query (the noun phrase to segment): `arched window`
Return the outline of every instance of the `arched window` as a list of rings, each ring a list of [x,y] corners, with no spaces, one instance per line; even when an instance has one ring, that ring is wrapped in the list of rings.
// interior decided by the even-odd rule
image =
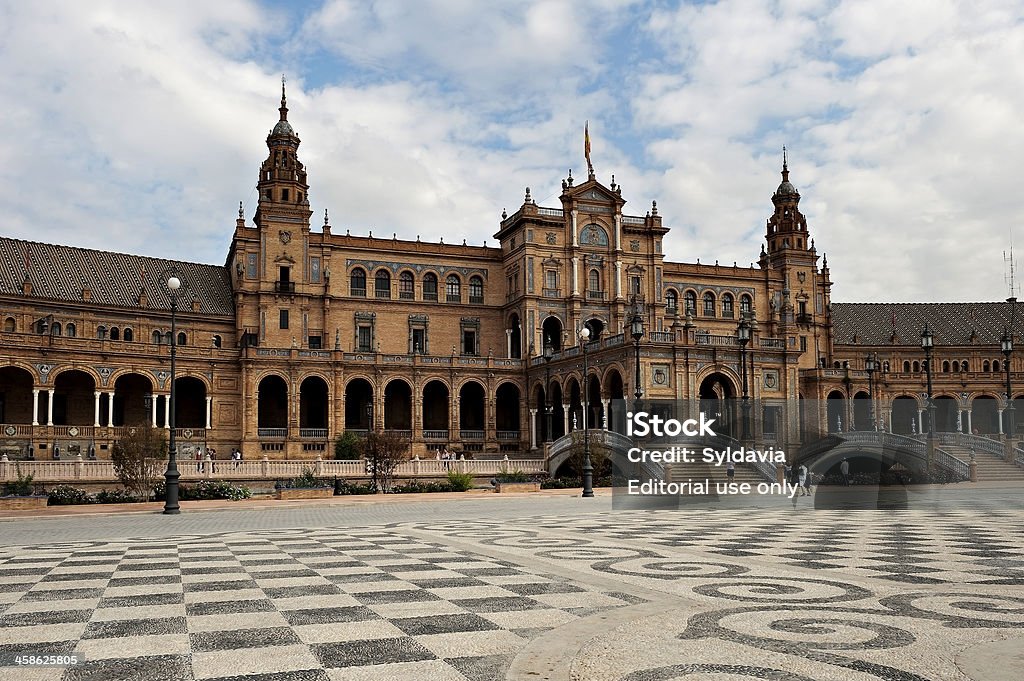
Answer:
[[[123,340],[129,342],[133,342],[133,330],[130,328],[124,328],[122,335]]]
[[[109,331],[109,335],[110,339],[115,341],[120,340],[120,330],[116,327],[111,327]]]
[[[157,344],[161,344],[162,340],[162,335],[160,331],[154,330],[152,333],[152,343]]]
[[[992,364],[992,371],[995,372],[999,372],[1000,370],[1000,361],[998,360],[994,360]]]
[[[350,277],[350,296],[366,297],[366,274],[364,270],[360,268],[356,268],[352,270]]]
[[[404,271],[400,273],[399,286],[399,295],[400,299],[414,299],[414,278],[412,272]]]
[[[51,335],[56,336],[62,336],[62,328],[60,322],[54,322],[51,327]]]
[[[950,371],[950,363],[947,359],[947,361],[943,361],[942,366],[942,372],[945,373],[949,373]]]
[[[710,292],[706,292],[703,296],[703,316],[709,316],[711,317],[715,316],[715,298],[714,294]]]
[[[734,318],[734,298],[729,292],[722,295],[722,317],[729,318]]]
[[[183,346],[187,345],[187,337],[185,332],[178,332],[177,337],[177,346]]]
[[[222,348],[222,337],[219,335],[213,335],[212,341],[213,343],[213,347],[218,348]]]
[[[591,269],[588,276],[588,291],[599,292],[601,291],[601,275],[599,270],[595,269]]]
[[[960,369],[963,373],[969,371],[969,365],[968,361],[965,360],[961,362]]]
[[[65,327],[65,335],[68,337],[76,337],[77,331],[75,323],[67,323]]]
[[[747,294],[743,294],[740,298],[740,310],[741,314],[748,314],[752,312],[752,298]]]
[[[427,272],[423,278],[423,300],[436,301],[438,300],[438,280],[437,275],[431,272]]]
[[[16,323],[14,317],[9,317],[5,319],[4,328],[4,332],[14,332],[16,329]]]
[[[983,363],[983,372],[989,372],[990,370],[990,362],[986,359]]]
[[[906,373],[910,373],[911,369],[911,365],[909,361],[904,361],[903,364],[903,372]]]
[[[667,311],[674,314],[677,310],[678,304],[678,293],[673,289],[669,289],[666,293],[666,307]]]
[[[452,274],[447,277],[446,284],[446,296],[447,302],[461,302],[461,281],[457,275]]]
[[[912,365],[912,369],[913,373],[919,373],[921,369],[920,367],[920,363],[918,361],[914,361]]]
[[[375,276],[375,298],[388,299],[391,297],[391,280],[390,273],[385,270],[379,270]]]
[[[103,325],[97,326],[97,338],[102,340],[107,338],[107,328]]]
[[[697,302],[696,293],[692,291],[686,291],[684,296],[685,314],[696,315]]]
[[[484,290],[482,277],[477,276],[470,277],[469,286],[469,293],[470,303],[481,304],[484,302],[483,292]]]

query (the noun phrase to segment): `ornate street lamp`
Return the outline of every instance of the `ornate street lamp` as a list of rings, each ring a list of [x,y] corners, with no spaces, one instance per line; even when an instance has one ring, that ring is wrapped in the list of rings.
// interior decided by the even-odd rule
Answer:
[[[553,415],[553,404],[550,394],[550,363],[554,353],[553,347],[549,341],[549,339],[545,339],[543,350],[543,355],[545,363],[545,386],[544,393],[545,435],[545,442],[549,443],[552,441]]]
[[[932,373],[932,363],[931,361],[934,344],[934,337],[927,323],[921,334],[921,345],[924,351],[926,360],[927,392],[927,407],[929,420],[928,435],[929,438],[934,438],[935,430],[935,406],[933,396]]]
[[[1007,406],[1005,410],[1005,425],[1004,430],[1007,437],[1015,437],[1015,410],[1012,393],[1011,376],[1011,359],[1013,351],[1013,342],[1012,335],[1008,329],[1004,329],[1004,333],[1001,342],[1001,350],[1005,357],[1006,390],[1007,400]]]
[[[368,428],[368,432],[374,431],[373,412],[373,407],[372,401],[366,403],[365,411],[367,418]]]
[[[584,325],[579,332],[579,338],[583,347],[584,366],[583,377],[583,395],[584,407],[583,418],[584,440],[583,487],[582,497],[588,498],[594,496],[593,485],[593,467],[590,452],[588,418],[589,402],[588,398],[589,388],[588,346],[590,334],[589,328]]]
[[[644,335],[643,318],[640,312],[639,304],[637,302],[630,324],[630,334],[634,341],[635,347],[635,378],[634,376],[635,387],[634,394],[636,402],[634,409],[639,411],[639,401],[643,395],[642,384],[640,370],[640,341]]]
[[[750,439],[750,413],[751,407],[750,402],[746,355],[747,357],[747,346],[751,338],[751,327],[746,315],[743,315],[737,329],[737,340],[741,348],[742,400],[741,408],[742,410],[742,437],[744,441]]]
[[[865,358],[865,369],[868,374],[869,382],[869,416],[873,430],[878,431],[875,409],[873,375],[879,368],[879,364],[876,355],[867,355]]]
[[[174,273],[166,279],[166,288],[169,294],[171,303],[170,375],[169,408],[169,442],[168,463],[165,475],[165,499],[164,514],[179,514],[179,480],[180,474],[177,467],[176,456],[176,439],[175,435],[176,423],[176,386],[176,313],[178,292],[181,286],[181,280]]]

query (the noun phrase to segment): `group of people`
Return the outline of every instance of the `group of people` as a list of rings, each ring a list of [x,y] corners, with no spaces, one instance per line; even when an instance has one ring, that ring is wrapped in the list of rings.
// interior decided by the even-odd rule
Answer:
[[[211,461],[211,468],[213,473],[217,473],[217,452],[215,448],[210,447],[205,450],[205,455],[202,447],[196,447],[194,457],[197,472],[203,471],[203,461],[207,455]],[[238,448],[232,448],[230,458],[234,463],[234,467],[237,468],[243,459],[242,451]]]
[[[798,497],[812,494],[812,477],[808,468],[802,463],[798,466],[787,465],[785,468],[785,477],[792,486],[796,487],[799,491]]]

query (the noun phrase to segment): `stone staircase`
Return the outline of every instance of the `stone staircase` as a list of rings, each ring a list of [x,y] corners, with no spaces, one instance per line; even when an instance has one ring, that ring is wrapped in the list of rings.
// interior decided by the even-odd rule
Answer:
[[[685,464],[672,464],[666,476],[666,482],[685,482],[689,479],[695,481],[706,479],[710,481],[712,485],[717,482],[728,482],[725,465],[720,467],[700,462]],[[746,464],[736,464],[735,475],[733,481],[737,483],[747,482],[753,486],[766,481],[755,468]]]
[[[991,452],[975,450],[975,459],[977,466],[977,478],[978,482],[1003,481],[1008,481],[1024,483],[1024,468],[1007,462],[1002,458]],[[950,454],[966,462],[970,462],[971,454],[971,449],[965,446],[949,444],[941,444],[941,448]]]

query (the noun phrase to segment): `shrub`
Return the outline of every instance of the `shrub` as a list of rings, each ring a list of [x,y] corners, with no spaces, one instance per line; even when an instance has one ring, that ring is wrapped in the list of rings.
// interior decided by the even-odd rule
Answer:
[[[345,431],[336,440],[334,446],[334,458],[338,460],[355,460],[360,458],[360,454],[361,440],[356,434]]]
[[[402,493],[429,493],[459,491],[465,490],[454,490],[450,482],[446,481],[421,481],[413,480],[401,485],[397,485],[391,488],[391,493],[401,494]]]
[[[472,474],[466,473],[461,473],[450,469],[447,475],[447,483],[451,491],[462,492],[467,491],[473,487],[473,478]]]
[[[250,498],[252,494],[250,488],[243,486],[236,486],[224,481],[203,480],[193,485],[180,485],[179,490],[179,499],[187,501],[192,500],[210,500],[217,499],[238,500]]]
[[[47,505],[71,505],[88,504],[93,503],[93,498],[85,490],[66,485],[58,485],[49,491]]]
[[[336,496],[373,494],[376,492],[370,484],[354,484],[344,480],[336,480],[334,486],[334,493]]]
[[[329,487],[330,483],[325,479],[317,477],[313,468],[306,467],[298,477],[292,479],[282,486],[286,488],[295,488],[299,489],[306,488],[316,488]]]
[[[134,503],[138,501],[135,497],[125,490],[115,490],[109,491],[105,489],[95,495],[95,502],[102,504]]]
[[[523,483],[530,482],[530,476],[520,469],[513,472],[508,472],[506,471],[498,474],[495,478],[497,482],[508,483]]]
[[[4,494],[8,496],[32,496],[35,490],[34,477],[32,474],[24,475],[21,473],[20,466],[16,466],[17,479],[15,481],[6,483],[4,487]]]

